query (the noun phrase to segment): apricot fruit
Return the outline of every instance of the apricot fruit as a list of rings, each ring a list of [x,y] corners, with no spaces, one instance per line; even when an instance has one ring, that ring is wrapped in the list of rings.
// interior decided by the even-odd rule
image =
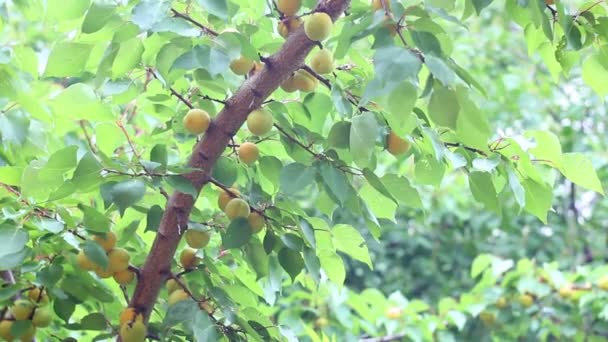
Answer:
[[[119,271],[115,273],[114,273],[113,277],[116,282],[121,285],[127,285],[131,283],[135,278],[135,273],[127,269],[128,270]]]
[[[387,150],[393,155],[397,156],[405,153],[409,150],[410,146],[409,142],[401,138],[396,134],[392,131],[390,131],[387,140]]]
[[[267,110],[261,108],[251,112],[248,116],[246,121],[249,131],[253,134],[257,136],[263,136],[267,134],[272,129],[273,125],[273,117],[271,113]]]
[[[479,315],[480,320],[487,326],[491,326],[496,322],[496,318],[494,314],[491,312],[486,311],[482,311]]]
[[[505,297],[501,297],[497,300],[496,305],[497,307],[501,309],[506,308],[508,305],[507,299]]]
[[[29,318],[32,313],[34,309],[34,304],[28,300],[19,299],[15,301],[9,310],[12,316],[17,320],[24,320]]]
[[[256,144],[249,142],[245,142],[239,146],[237,151],[239,159],[246,165],[250,165],[254,163],[259,157],[259,150]]]
[[[0,322],[0,339],[4,340],[5,341],[13,341],[13,338],[11,334],[11,330],[13,323],[13,321],[3,320],[1,321]]]
[[[534,297],[528,294],[522,294],[518,299],[521,305],[527,308],[528,307],[532,306],[534,302]]]
[[[598,281],[598,287],[603,290],[608,291],[608,275],[604,275],[606,276],[602,276]]]
[[[29,290],[28,293],[28,298],[33,302],[37,302],[42,304],[46,304],[49,302],[49,298],[46,292],[40,288],[39,287],[35,287],[35,288]]]
[[[139,321],[134,322],[129,324],[125,324],[120,327],[120,337],[123,342],[144,342],[146,338],[146,327],[144,323]]]
[[[294,16],[299,10],[301,6],[301,0],[278,0],[277,3],[277,8],[283,15],[288,16]]]
[[[278,22],[277,30],[279,33],[283,38],[287,38],[289,34],[293,32],[297,29],[302,25],[302,21],[301,18],[297,17],[289,17],[291,18],[284,19]]]
[[[250,208],[248,204],[245,200],[239,198],[235,198],[228,202],[224,211],[229,219],[232,220],[238,217],[243,217],[247,218],[250,213]]]
[[[320,74],[325,74],[333,72],[333,57],[330,51],[326,49],[323,49],[316,52],[312,58],[310,64],[311,68],[316,72]]]
[[[113,273],[127,270],[129,265],[130,257],[129,252],[122,248],[113,248],[108,254],[109,263],[108,264],[108,270]]]
[[[50,311],[47,307],[40,307],[35,310],[32,320],[32,324],[36,327],[41,327],[41,328],[49,326],[52,320],[51,312]]]
[[[106,252],[109,252],[113,247],[114,249],[117,239],[116,234],[110,231],[103,235],[94,235],[93,240],[97,242]]]
[[[89,270],[93,270],[97,268],[97,265],[87,257],[84,251],[85,250],[80,250],[76,258],[76,262],[80,268],[81,268],[88,271]]]
[[[286,80],[282,82],[280,86],[283,91],[290,93],[294,92],[298,90],[298,86],[295,81],[294,75],[290,75]]]
[[[310,40],[315,41],[322,41],[326,39],[330,35],[333,28],[333,22],[331,18],[327,13],[321,12],[315,12],[306,18],[304,22],[304,29],[307,36]]]
[[[397,319],[401,317],[403,313],[402,309],[398,307],[390,307],[386,310],[385,314],[387,318],[392,319]]]
[[[195,108],[189,110],[183,119],[183,124],[186,130],[192,134],[197,135],[204,133],[208,129],[211,120],[209,114],[205,111],[201,109]]]
[[[125,324],[131,323],[136,321],[143,322],[143,316],[142,314],[138,314],[135,309],[131,307],[126,307],[121,313],[119,317],[119,322],[121,326]]]
[[[175,291],[176,290],[181,288],[178,282],[174,279],[168,279],[165,285],[169,294]]]
[[[185,238],[187,243],[189,247],[197,249],[200,248],[204,248],[208,244],[210,239],[210,235],[208,232],[199,230],[188,229],[185,234]]]
[[[170,294],[168,298],[168,305],[171,306],[179,302],[187,300],[190,296],[182,289],[177,289]]]
[[[226,191],[222,191],[218,197],[218,205],[221,210],[224,210],[227,204],[231,199],[235,198],[232,194]],[[229,188],[230,191],[234,194],[238,196],[240,196],[241,195],[238,189],[234,188]]]
[[[112,277],[114,274],[114,272],[113,272],[108,269],[104,269],[101,267],[96,267],[94,271],[98,277],[104,279]]]
[[[310,92],[314,91],[317,85],[317,79],[308,72],[304,70],[297,70],[293,77],[294,79],[294,84],[298,90],[305,92]]]
[[[230,63],[230,68],[232,72],[238,75],[245,75],[251,70],[254,65],[254,61],[247,58],[248,57],[240,56],[238,59],[234,60]]]
[[[253,234],[259,233],[262,230],[265,225],[265,221],[263,216],[256,212],[251,212],[247,218]]]
[[[196,250],[191,248],[185,248],[180,254],[180,264],[181,264],[183,268],[188,269],[194,268],[198,263],[198,258],[196,255]]]

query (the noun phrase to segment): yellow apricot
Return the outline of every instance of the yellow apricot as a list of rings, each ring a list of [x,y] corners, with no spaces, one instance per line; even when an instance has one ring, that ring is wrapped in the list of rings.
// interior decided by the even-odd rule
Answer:
[[[519,296],[519,301],[523,307],[529,307],[533,305],[534,301],[534,297],[528,294],[523,294]]]
[[[192,248],[204,248],[208,244],[210,239],[210,235],[208,232],[199,230],[188,229],[185,234],[185,238],[188,245]]]
[[[295,81],[294,75],[290,75],[286,80],[282,82],[280,86],[284,91],[289,93],[294,92],[297,90],[298,90],[298,85]]]
[[[113,248],[108,254],[109,263],[108,264],[108,270],[113,273],[127,270],[129,265],[130,257],[129,252],[122,248]]]
[[[85,270],[93,270],[98,267],[97,266],[96,264],[87,257],[84,251],[85,250],[80,250],[76,258],[76,261],[79,267]]]
[[[128,270],[119,271],[115,273],[114,273],[113,277],[116,282],[121,285],[127,285],[131,283],[134,279],[135,277],[135,273],[127,269]]]
[[[486,311],[482,311],[479,315],[480,320],[487,326],[491,326],[496,322],[496,318],[494,314],[491,312]]]
[[[325,74],[333,72],[333,57],[330,51],[326,49],[322,49],[315,53],[311,60],[310,65],[312,69],[316,72],[320,74]]]
[[[272,114],[268,111],[262,108],[255,110],[249,114],[246,121],[248,129],[253,134],[257,136],[263,136],[267,134],[271,130],[273,126],[273,118]]]
[[[27,300],[16,300],[10,308],[10,312],[13,317],[17,320],[24,320],[29,318],[33,311],[34,307],[33,303]]]
[[[250,213],[250,208],[247,202],[240,198],[236,198],[229,201],[224,210],[228,218],[232,220],[237,217],[243,217],[247,218]]]
[[[114,272],[113,272],[108,269],[103,269],[103,268],[99,266],[97,267],[96,267],[94,271],[97,275],[100,278],[104,279],[112,277],[114,274]]]
[[[144,323],[139,321],[134,322],[129,324],[125,324],[120,327],[120,337],[123,342],[144,342],[146,338],[146,327]]]
[[[221,210],[224,210],[225,207],[230,200],[234,198],[230,193],[226,191],[222,191],[218,197],[218,205]],[[238,196],[240,196],[241,195],[238,189],[234,188],[229,188],[230,191],[234,194]]]
[[[497,300],[496,305],[497,307],[501,309],[506,308],[508,305],[507,299],[505,297],[501,297]]]
[[[37,327],[47,327],[51,324],[52,318],[50,310],[46,307],[40,307],[35,310],[32,320],[32,324]]]
[[[403,312],[401,308],[397,307],[390,307],[386,310],[385,314],[387,318],[392,319],[396,319],[400,318],[403,314]]]
[[[28,293],[28,298],[33,302],[37,302],[42,304],[46,304],[50,301],[49,300],[48,296],[46,292],[40,288],[36,287],[34,288],[29,290]]]
[[[375,11],[382,9],[383,9],[382,2],[381,0],[373,0],[372,3],[372,10]],[[389,11],[391,8],[390,0],[384,0],[387,8]]]
[[[606,276],[602,276],[598,281],[598,287],[603,290],[606,291],[608,291],[608,275],[604,275]]]
[[[183,289],[177,289],[170,294],[168,300],[168,305],[171,306],[177,303],[178,302],[186,300],[190,297],[189,296]]]
[[[198,263],[198,259],[196,255],[196,250],[191,248],[185,248],[180,254],[180,264],[186,269],[190,269],[195,267]]]
[[[296,14],[299,10],[301,6],[301,0],[278,0],[277,4],[277,8],[283,15],[288,16],[292,16]]]
[[[94,235],[93,240],[95,241],[107,252],[112,249],[115,245],[117,240],[116,234],[110,231],[103,235]]]
[[[1,321],[0,322],[0,339],[4,340],[5,341],[13,341],[14,338],[13,338],[11,334],[11,330],[13,323],[13,321],[3,320]]]
[[[392,131],[390,131],[387,140],[387,149],[391,154],[396,155],[404,154],[409,150],[410,146],[409,142],[401,138]]]
[[[204,133],[208,129],[211,120],[209,114],[205,111],[201,109],[195,108],[189,110],[183,119],[183,124],[186,130],[192,134],[198,135]]]
[[[230,63],[230,68],[235,74],[240,75],[245,75],[251,70],[254,65],[254,61],[247,58],[248,57],[240,56],[238,59],[234,60]]]
[[[318,80],[308,72],[304,70],[298,70],[294,75],[294,83],[298,90],[305,92],[312,92],[316,88]]]
[[[176,290],[181,288],[178,282],[174,279],[168,279],[165,285],[166,285],[168,292],[171,293],[175,291]]]
[[[138,314],[135,309],[131,307],[126,307],[121,313],[119,317],[119,322],[121,326],[125,324],[137,321],[143,322],[143,316],[142,314]]]
[[[284,19],[278,22],[277,30],[279,33],[283,38],[287,38],[289,34],[293,32],[297,29],[302,25],[302,20],[298,17],[289,17],[291,18]]]
[[[256,212],[251,212],[248,217],[248,221],[252,231],[254,234],[258,233],[262,230],[265,225],[265,221],[263,216]]]
[[[259,150],[256,144],[249,142],[245,142],[239,146],[237,151],[239,159],[245,164],[250,165],[254,163],[259,157]]]
[[[333,22],[331,18],[327,13],[321,12],[316,12],[305,18],[304,25],[305,32],[308,38],[313,41],[322,41],[330,35],[333,28]]]

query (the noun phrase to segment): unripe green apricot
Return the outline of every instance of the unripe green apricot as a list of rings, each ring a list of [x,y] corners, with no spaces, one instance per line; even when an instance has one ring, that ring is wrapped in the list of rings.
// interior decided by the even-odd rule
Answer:
[[[210,235],[208,232],[199,230],[190,229],[185,232],[185,238],[188,245],[189,246],[196,249],[200,248],[204,248],[208,244],[210,239]]]
[[[271,130],[273,126],[273,119],[272,114],[268,111],[262,108],[260,108],[250,113],[247,118],[247,127],[251,133],[257,136],[263,136],[267,134]]]
[[[144,323],[137,320],[131,323],[123,324],[120,328],[120,337],[123,342],[144,342],[146,338],[146,327]]]
[[[13,317],[17,320],[23,320],[28,319],[32,312],[34,308],[34,307],[33,303],[27,300],[18,300],[14,302],[14,303],[10,308],[10,312]]]
[[[320,74],[325,74],[333,72],[333,57],[330,51],[326,49],[322,49],[315,53],[311,60],[310,65],[312,69],[316,72]]]
[[[238,217],[243,217],[247,218],[250,213],[250,208],[247,202],[239,198],[233,199],[226,205],[225,212],[228,218],[232,220]]]
[[[229,188],[230,192],[224,191],[221,192],[218,197],[218,205],[221,210],[224,210],[228,202],[235,197],[232,196],[232,194],[236,195],[237,197],[241,195],[240,191],[238,189],[234,188]]]
[[[254,65],[254,61],[247,58],[247,57],[242,56],[237,59],[232,61],[230,64],[230,68],[235,74],[240,75],[245,75],[251,70]]]
[[[183,124],[186,130],[192,134],[198,135],[204,133],[208,128],[210,124],[211,120],[209,114],[205,111],[201,109],[195,108],[189,110],[183,119]]]
[[[108,254],[108,260],[109,258],[108,266],[108,270],[113,273],[127,270],[129,265],[130,257],[128,251],[122,248],[113,248]]]
[[[321,12],[315,12],[306,18],[304,22],[304,26],[305,32],[307,36],[310,40],[317,41],[322,41],[326,39],[330,35],[333,28],[333,22],[331,18],[327,13]]]
[[[277,3],[277,8],[283,15],[288,16],[292,16],[296,14],[299,10],[301,6],[301,0],[278,0]]]
[[[52,316],[50,310],[46,307],[40,307],[35,310],[32,320],[32,324],[37,327],[47,327],[51,324]]]
[[[250,165],[254,163],[259,157],[259,150],[256,144],[249,142],[245,142],[239,146],[237,151],[239,159],[245,164]]]

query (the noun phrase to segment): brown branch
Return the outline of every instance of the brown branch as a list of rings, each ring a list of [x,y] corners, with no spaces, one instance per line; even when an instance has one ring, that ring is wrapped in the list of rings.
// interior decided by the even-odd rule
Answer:
[[[255,108],[259,108],[264,100],[286,79],[303,64],[305,58],[316,44],[307,38],[302,27],[291,34],[281,49],[269,58],[273,68],[264,68],[246,80],[232,97],[226,100],[227,104],[212,122],[208,130],[194,148],[188,166],[198,170],[186,175],[198,192],[209,182],[212,168],[225,149],[231,138],[239,129],[245,121],[248,114]],[[171,274],[171,263],[195,200],[192,196],[176,191],[168,200],[157,234],[147,258],[142,268],[130,305],[143,313],[147,321],[164,282]],[[339,17],[349,4],[350,0],[334,0],[332,1],[321,1],[316,10],[321,10],[331,16],[334,20]],[[187,20],[185,16],[179,16]]]
[[[193,24],[198,27],[203,31],[208,34],[213,36],[217,36],[220,34],[219,33],[208,27],[200,23],[189,16],[187,14],[179,12],[173,8],[172,7],[171,12],[175,15],[173,16],[181,18]]]
[[[374,337],[364,338],[360,339],[361,342],[384,342],[395,341],[403,339],[405,336],[405,334],[398,334],[396,335],[392,335],[379,337],[373,338]]]

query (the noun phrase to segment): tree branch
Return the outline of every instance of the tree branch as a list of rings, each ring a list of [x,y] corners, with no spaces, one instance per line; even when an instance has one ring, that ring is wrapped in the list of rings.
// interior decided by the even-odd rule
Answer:
[[[201,140],[196,145],[187,166],[198,170],[186,175],[198,192],[210,181],[210,174],[214,164],[224,151],[233,135],[237,132],[253,109],[260,107],[264,100],[286,79],[303,64],[305,58],[315,45],[314,41],[308,40],[302,27],[290,35],[281,49],[275,54],[268,57],[273,69],[265,68],[246,80],[235,94],[226,101],[226,105],[213,121]],[[147,322],[160,290],[166,279],[171,276],[171,263],[195,200],[190,195],[175,191],[169,199],[156,236],[148,256],[142,268],[130,305],[143,314]],[[350,0],[324,0],[319,3],[316,10],[326,12],[335,20],[342,14],[349,4]],[[192,22],[182,15],[173,10],[174,14]]]

